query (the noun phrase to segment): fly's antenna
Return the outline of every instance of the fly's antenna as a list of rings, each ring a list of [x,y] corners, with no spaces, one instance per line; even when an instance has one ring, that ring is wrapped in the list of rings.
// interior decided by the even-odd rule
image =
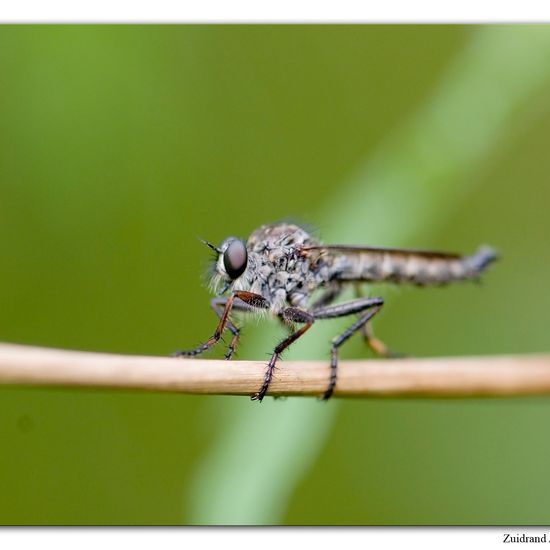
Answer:
[[[222,252],[219,248],[212,244],[208,241],[200,237],[198,237],[199,240],[208,247],[212,250],[218,254],[221,254]]]

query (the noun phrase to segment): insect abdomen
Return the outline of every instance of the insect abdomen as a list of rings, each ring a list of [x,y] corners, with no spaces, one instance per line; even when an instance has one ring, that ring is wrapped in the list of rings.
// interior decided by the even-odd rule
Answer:
[[[367,251],[354,254],[346,254],[339,258],[341,263],[338,271],[337,280],[351,280],[371,282],[387,282],[425,286],[430,285],[441,285],[456,281],[477,279],[490,263],[497,259],[497,253],[488,247],[481,247],[474,255],[459,257],[401,251]]]

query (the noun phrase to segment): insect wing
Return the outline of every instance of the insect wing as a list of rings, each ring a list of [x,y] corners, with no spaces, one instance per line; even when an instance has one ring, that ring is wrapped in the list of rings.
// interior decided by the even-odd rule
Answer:
[[[410,283],[420,285],[445,283],[456,278],[463,278],[467,273],[466,267],[459,255],[445,252],[421,250],[341,245],[313,245],[303,248],[302,253],[315,260],[326,259],[333,271],[332,276],[333,280],[348,281]]]
[[[366,254],[370,253],[404,257],[415,257],[429,259],[456,259],[460,258],[460,254],[446,252],[426,250],[414,249],[389,248],[383,247],[375,247],[348,245],[316,245],[312,246],[301,247],[301,251],[306,254],[309,252],[316,254],[327,252],[327,253],[348,254],[352,255],[357,254]]]

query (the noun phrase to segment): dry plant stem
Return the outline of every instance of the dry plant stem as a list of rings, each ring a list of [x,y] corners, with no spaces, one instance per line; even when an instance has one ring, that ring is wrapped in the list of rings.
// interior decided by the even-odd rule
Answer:
[[[202,394],[252,395],[261,386],[266,366],[264,362],[184,359],[92,353],[6,344],[0,344],[0,384],[11,385],[135,389]],[[343,361],[339,365],[335,396],[484,396],[541,395],[550,394],[550,355],[526,355],[522,356],[503,356]],[[330,375],[329,361],[283,361],[275,372],[268,395],[321,395],[326,389]]]

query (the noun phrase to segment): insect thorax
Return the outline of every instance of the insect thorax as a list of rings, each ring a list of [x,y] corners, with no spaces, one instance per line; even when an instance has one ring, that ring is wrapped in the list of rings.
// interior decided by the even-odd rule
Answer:
[[[249,257],[247,270],[234,285],[234,289],[245,290],[263,295],[272,305],[272,311],[276,313],[289,304],[296,307],[304,307],[313,292],[329,280],[329,266],[318,258],[314,260],[300,253],[302,247],[318,244],[303,228],[290,224],[264,225],[250,235],[247,244]]]

